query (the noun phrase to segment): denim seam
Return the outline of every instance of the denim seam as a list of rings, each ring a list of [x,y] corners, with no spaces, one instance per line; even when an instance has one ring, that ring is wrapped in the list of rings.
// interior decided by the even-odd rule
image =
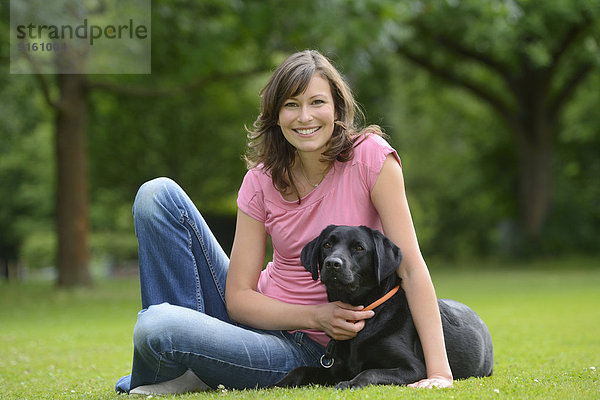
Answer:
[[[321,357],[324,353],[324,349],[321,351],[317,350],[313,344],[314,343],[308,336],[305,332],[295,331],[293,334],[288,331],[279,331],[279,336],[280,336],[287,340],[292,340],[298,347],[302,348],[303,353],[312,359],[317,364]],[[305,357],[303,355],[303,359],[308,362]],[[292,336],[290,337],[286,336],[286,334]]]
[[[310,342],[306,341],[311,339],[303,332],[294,332],[294,339],[299,346],[303,348],[305,352],[309,354],[314,360],[319,360],[322,354],[319,354],[314,348]]]
[[[201,291],[200,278],[198,270],[197,262],[192,249],[193,243],[193,238],[191,234],[188,229],[188,251],[193,262],[193,271],[195,280],[196,304],[196,310],[204,313]],[[183,225],[187,222],[190,227],[195,234],[197,232],[193,223],[185,211],[179,208],[180,214],[179,222]]]
[[[181,206],[170,191],[168,191],[169,196],[179,211],[179,221],[183,226],[187,221],[187,223],[194,233],[199,243],[208,267],[216,287],[223,303],[225,303],[225,296],[224,291],[219,282],[216,276],[211,258],[209,256],[203,238],[198,229],[193,219],[190,218],[186,209]],[[196,294],[197,310],[204,313],[204,305],[202,300],[201,285],[196,259],[194,256],[192,249],[192,235],[190,234],[190,239],[188,243],[188,249],[194,263],[194,271],[196,283]]]
[[[160,372],[163,359],[163,353],[161,352],[162,353],[157,353],[159,354],[158,363],[156,368],[155,375],[153,381],[153,383],[157,383]]]
[[[308,352],[310,356],[313,357],[313,360],[318,361],[324,353],[325,352],[320,353],[316,351],[313,347],[314,346],[303,346],[306,350],[307,354]]]
[[[215,274],[214,267],[211,259],[208,254],[208,251],[204,242],[203,237],[200,233],[195,224],[194,221],[188,218],[187,221],[190,226],[194,232],[200,244],[202,250],[210,272],[216,287],[221,297],[221,299],[225,304],[225,298],[224,291],[219,282]]]
[[[183,356],[188,355],[195,356],[193,357],[203,358],[214,362],[224,364],[228,366],[253,371],[265,372],[274,373],[281,373],[285,374],[289,372],[288,370],[258,368],[245,365],[238,364],[211,357],[201,354],[190,352],[186,352],[175,350],[171,353],[176,353]]]

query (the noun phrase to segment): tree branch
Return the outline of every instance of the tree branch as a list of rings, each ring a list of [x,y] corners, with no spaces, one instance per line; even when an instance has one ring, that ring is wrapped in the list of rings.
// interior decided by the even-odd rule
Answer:
[[[445,36],[434,35],[433,39],[443,47],[449,51],[459,56],[473,60],[485,66],[494,71],[503,78],[506,83],[510,85],[512,84],[512,76],[507,72],[511,69],[506,65],[499,61],[494,59],[489,55],[466,47],[462,44],[456,41],[452,40]]]
[[[474,61],[497,73],[505,82],[508,86],[512,87],[514,82],[513,77],[509,74],[510,66],[493,57],[493,56],[467,47],[458,40],[453,39],[444,34],[439,33],[427,28],[420,19],[413,19],[410,23],[419,33],[420,37],[427,37],[452,54]]]
[[[42,90],[43,95],[46,102],[50,107],[56,110],[60,109],[58,102],[53,100],[52,98],[47,80],[45,79],[45,75],[44,75],[37,72],[34,74]]]
[[[566,80],[563,86],[549,103],[549,111],[550,115],[557,116],[564,105],[577,88],[585,79],[593,69],[595,65],[590,61],[579,66],[571,76],[570,78]]]
[[[509,107],[498,97],[493,93],[484,89],[481,85],[477,85],[477,83],[460,76],[450,69],[443,68],[433,63],[430,59],[409,50],[405,47],[400,45],[396,49],[398,53],[412,62],[420,66],[432,74],[452,83],[462,87],[470,92],[490,105],[501,117],[507,121],[511,121],[511,113]]]
[[[34,74],[33,74],[38,82],[42,91],[42,93],[47,104],[52,108],[56,110],[60,109],[58,101],[52,99],[49,86],[44,74],[41,73],[39,68],[37,64],[33,58],[26,52],[22,52],[32,67]]]
[[[575,24],[570,27],[560,43],[556,48],[552,54],[551,59],[552,60],[548,69],[547,76],[547,80],[550,81],[554,74],[563,57],[568,50],[592,24],[592,19],[587,15],[585,13],[580,23]]]
[[[149,88],[138,86],[127,86],[117,83],[105,81],[89,81],[87,87],[90,89],[98,89],[117,94],[136,97],[165,97],[182,95],[203,87],[209,83],[216,81],[220,81],[228,79],[238,79],[267,71],[267,67],[256,67],[258,68],[248,70],[226,73],[216,73],[198,80],[189,83],[176,86],[159,88]]]

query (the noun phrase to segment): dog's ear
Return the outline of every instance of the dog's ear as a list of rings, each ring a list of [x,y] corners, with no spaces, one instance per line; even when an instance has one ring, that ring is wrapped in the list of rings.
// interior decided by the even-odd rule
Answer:
[[[371,232],[375,247],[374,262],[374,271],[379,284],[386,278],[395,273],[402,260],[401,251],[391,240],[384,236],[381,232],[367,228]]]
[[[323,230],[322,230],[318,237],[317,237],[304,246],[301,252],[301,262],[305,269],[312,274],[312,279],[316,281],[319,279],[319,267],[320,262],[319,258],[321,245],[326,236],[328,236],[335,227],[335,225],[330,225]]]

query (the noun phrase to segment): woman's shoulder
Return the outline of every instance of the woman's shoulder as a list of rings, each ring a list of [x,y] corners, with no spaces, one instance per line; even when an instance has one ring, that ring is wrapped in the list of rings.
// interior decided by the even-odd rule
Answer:
[[[259,195],[260,198],[272,201],[277,201],[282,197],[274,185],[272,178],[271,173],[265,168],[261,164],[247,170],[241,185],[240,191],[251,192]]]
[[[259,164],[255,166],[250,168],[246,171],[245,178],[246,179],[248,178],[256,180],[270,180],[271,176],[264,166],[263,164]]]
[[[243,179],[242,186],[243,189],[257,191],[264,187],[266,183],[271,182],[271,178],[261,165],[258,165],[247,170]]]
[[[380,160],[389,154],[396,151],[383,136],[375,132],[368,132],[368,131],[357,138],[354,145],[354,159],[356,162],[369,163]]]

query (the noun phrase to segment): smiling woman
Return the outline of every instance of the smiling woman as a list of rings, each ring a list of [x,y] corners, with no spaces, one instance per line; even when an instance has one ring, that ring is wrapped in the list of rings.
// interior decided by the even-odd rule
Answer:
[[[312,157],[316,156],[318,161],[322,152],[331,138],[334,126],[335,112],[329,83],[319,75],[314,75],[304,92],[287,100],[279,113],[279,119],[278,123],[286,140],[296,149],[300,157]]]
[[[330,224],[361,225],[384,232],[404,253],[403,263],[389,267],[401,280],[422,344],[427,365],[427,378],[415,384],[421,387],[452,386],[452,375],[448,364],[435,292],[417,242],[405,194],[400,160],[397,153],[385,140],[378,126],[360,128],[355,118],[361,115],[348,85],[328,59],[316,51],[308,50],[291,55],[277,68],[261,93],[261,112],[248,135],[247,172],[239,190],[236,231],[230,260],[223,252],[200,213],[181,187],[169,179],[161,178],[145,183],[139,190],[133,207],[135,227],[138,240],[143,311],[139,315],[134,334],[134,356],[132,374],[119,380],[116,390],[142,394],[173,393],[221,385],[233,388],[265,387],[276,383],[290,371],[300,366],[318,366],[329,339],[346,340],[355,338],[375,313],[342,301],[329,302],[323,282],[314,280],[301,263],[301,249]],[[263,270],[267,237],[273,239],[273,258]]]
[[[352,158],[355,140],[363,133],[370,132],[382,134],[379,126],[369,126],[361,130],[359,126],[363,115],[358,106],[347,83],[330,61],[316,51],[304,51],[290,56],[276,71],[261,93],[261,112],[254,125],[254,130],[249,131],[246,161],[249,169],[262,165],[272,176],[273,183],[288,201],[295,198],[299,201],[320,183],[335,160],[345,162]],[[314,150],[306,152],[294,146],[301,143],[312,143]],[[324,144],[313,139],[327,139]],[[313,145],[321,144],[320,151]]]
[[[285,138],[296,150],[297,158],[294,163],[292,173],[296,181],[300,181],[302,185],[299,189],[300,197],[307,194],[322,181],[329,167],[329,162],[320,160],[321,155],[330,141],[334,130],[335,110],[330,88],[328,81],[318,75],[314,75],[304,92],[287,100],[279,113],[279,119],[278,123]],[[307,170],[307,166],[314,166],[311,170]]]

